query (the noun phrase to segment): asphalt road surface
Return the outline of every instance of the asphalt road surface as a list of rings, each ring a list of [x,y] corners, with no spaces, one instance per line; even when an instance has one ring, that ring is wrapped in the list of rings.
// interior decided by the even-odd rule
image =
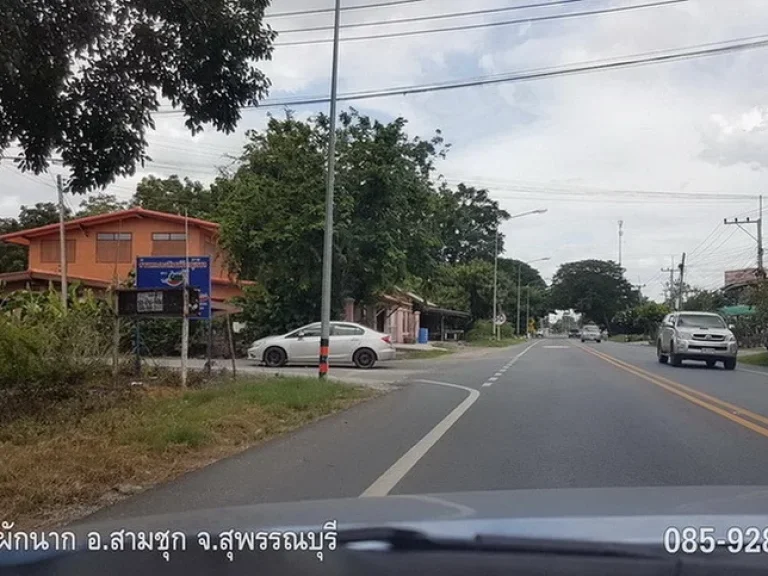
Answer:
[[[551,339],[522,344],[472,359],[443,359],[432,370],[414,376],[389,394],[141,494],[96,513],[91,519],[110,519],[269,502],[397,494],[421,494],[481,490],[537,488],[720,485],[767,485],[768,475],[768,372],[745,366],[731,372],[688,363],[679,368],[658,364],[652,347],[607,342],[583,344],[576,340]]]

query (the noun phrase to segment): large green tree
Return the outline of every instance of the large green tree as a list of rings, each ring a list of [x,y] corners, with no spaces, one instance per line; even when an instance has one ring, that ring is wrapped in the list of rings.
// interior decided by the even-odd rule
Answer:
[[[503,252],[503,235],[499,235],[497,247],[496,242],[496,235],[501,222],[509,218],[509,213],[501,209],[497,201],[491,199],[487,190],[459,184],[455,190],[443,184],[436,199],[437,210],[435,214],[442,245],[441,254],[442,260],[451,264],[466,263],[476,259],[492,261],[496,253]]]
[[[58,222],[60,218],[58,205],[50,202],[44,203],[37,203],[33,206],[22,205],[19,214],[18,222],[22,229],[34,228]],[[65,218],[71,217],[71,211],[65,207]]]
[[[206,187],[198,181],[193,181],[187,178],[182,181],[176,174],[164,179],[153,176],[148,176],[139,181],[131,205],[147,209],[177,214],[187,214],[191,217],[210,219],[214,219],[219,206],[221,187],[216,186]]]
[[[638,304],[637,293],[623,275],[623,268],[613,261],[591,260],[584,260],[562,264],[554,276],[550,289],[550,304],[556,309],[572,309],[583,315],[582,321],[586,320],[608,325],[617,312]]]
[[[25,247],[6,243],[0,243],[0,273],[24,271],[27,267],[27,251]],[[10,218],[0,218],[0,235],[18,231],[23,228],[16,219]]]
[[[716,311],[726,305],[726,299],[720,290],[707,290],[699,288],[692,288],[686,294],[683,304],[683,310],[706,311]]]
[[[289,115],[283,120],[272,118],[264,132],[250,133],[241,167],[231,179],[219,179],[215,185],[224,198],[221,205],[222,241],[243,277],[257,279],[262,287],[258,294],[265,322],[277,327],[286,327],[317,318],[319,313],[325,194],[325,152],[328,136],[328,118],[321,116],[303,122]],[[338,134],[334,258],[334,306],[338,308],[345,296],[366,303],[414,275],[427,275],[437,264],[439,241],[433,218],[429,217],[433,199],[429,178],[434,160],[441,154],[442,140],[439,135],[427,140],[407,136],[403,119],[384,124],[352,111],[341,113]]]
[[[100,192],[89,196],[80,203],[80,208],[76,214],[76,217],[94,216],[113,212],[125,209],[128,205],[127,202],[121,201],[114,195]]]
[[[45,170],[53,152],[58,150],[71,173],[70,190],[80,192],[108,185],[115,177],[133,174],[137,165],[146,161],[146,130],[154,127],[153,116],[158,110],[161,96],[184,112],[187,128],[196,133],[207,123],[224,132],[233,132],[240,118],[240,107],[257,103],[267,92],[269,81],[253,64],[271,57],[274,32],[262,22],[268,0],[45,0],[4,0],[0,13],[0,153],[13,143],[21,147],[18,166],[39,173]]]

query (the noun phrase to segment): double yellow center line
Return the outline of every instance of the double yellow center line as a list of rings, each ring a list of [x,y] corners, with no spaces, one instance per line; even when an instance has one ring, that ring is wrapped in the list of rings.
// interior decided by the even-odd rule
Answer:
[[[578,345],[581,349],[623,370],[639,377],[660,387],[673,394],[768,438],[768,417],[760,415],[743,408],[648,371],[586,346]]]

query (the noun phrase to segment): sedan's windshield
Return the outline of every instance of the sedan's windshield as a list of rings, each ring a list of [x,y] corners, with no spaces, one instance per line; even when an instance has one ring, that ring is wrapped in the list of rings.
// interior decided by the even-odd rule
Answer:
[[[678,327],[697,328],[714,328],[721,329],[726,327],[722,318],[715,315],[698,315],[684,314],[679,316],[677,324]]]

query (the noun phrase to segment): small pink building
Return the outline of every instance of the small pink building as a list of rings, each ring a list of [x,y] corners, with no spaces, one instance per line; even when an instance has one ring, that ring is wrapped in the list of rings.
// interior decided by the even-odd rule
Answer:
[[[421,312],[415,308],[420,304],[424,304],[425,300],[414,294],[405,290],[395,289],[389,293],[380,296],[376,304],[366,306],[356,302],[352,298],[345,299],[344,314],[344,320],[360,323],[374,328],[379,331],[390,335],[393,343],[417,343],[419,333]]]

